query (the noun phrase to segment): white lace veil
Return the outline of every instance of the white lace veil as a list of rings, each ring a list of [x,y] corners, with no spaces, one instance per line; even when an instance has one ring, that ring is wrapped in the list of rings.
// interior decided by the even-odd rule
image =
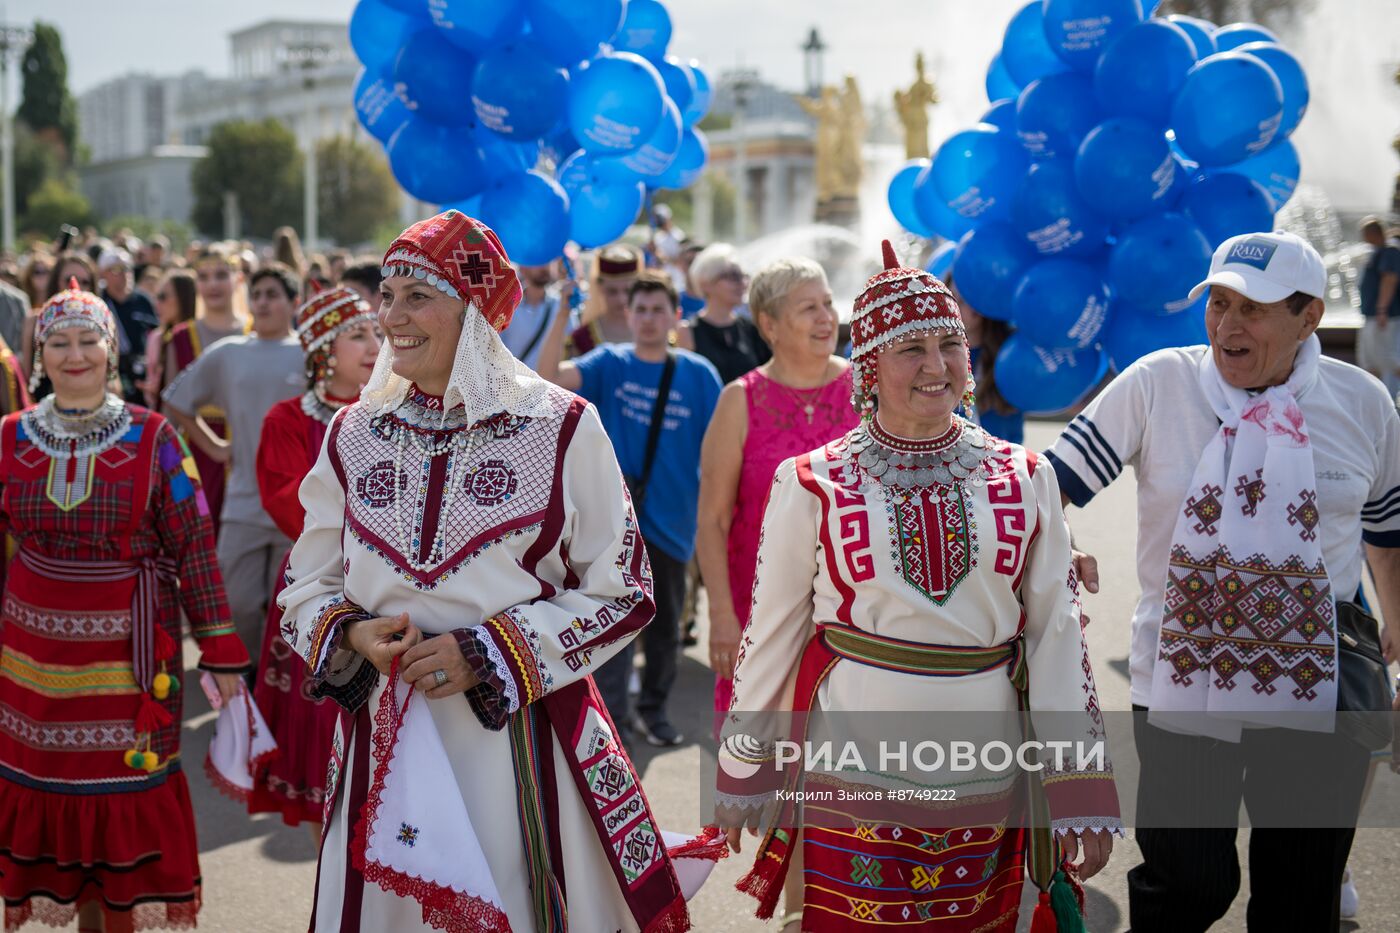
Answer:
[[[521,417],[547,417],[554,411],[548,399],[549,383],[514,357],[474,303],[466,303],[462,330],[443,402],[443,416],[458,404],[464,405],[467,425],[503,411]],[[387,338],[382,345],[371,376],[360,397],[360,401],[372,415],[387,413],[400,405],[409,393],[410,381],[392,371],[393,350]]]

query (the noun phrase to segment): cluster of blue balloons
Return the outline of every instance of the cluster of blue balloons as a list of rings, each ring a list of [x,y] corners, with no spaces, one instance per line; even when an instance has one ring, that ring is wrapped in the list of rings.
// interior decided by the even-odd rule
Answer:
[[[696,126],[711,106],[711,83],[698,62],[667,55],[672,29],[669,13],[659,0],[359,0],[350,23],[350,42],[363,66],[355,88],[355,109],[364,128],[385,145],[394,176],[410,195],[422,201],[457,207],[493,226],[513,260],[530,265],[550,262],[571,240],[586,249],[620,238],[637,217],[650,190],[687,188],[699,178],[708,158],[708,140]]]
[[[1213,249],[1233,234],[1273,230],[1274,217],[1298,184],[1299,160],[1290,138],[1308,108],[1309,86],[1301,64],[1270,31],[1244,22],[1221,27],[1187,16],[1155,17],[1153,0],[1030,0],[1012,19],[985,79],[990,108],[979,123],[948,138],[930,160],[910,160],[888,186],[889,205],[902,226],[918,236],[947,238],[929,265],[935,275],[951,274],[968,304],[987,317],[1010,321],[1018,330],[997,357],[997,384],[1009,402],[1027,411],[1046,412],[1069,408],[1101,379],[1108,363],[1121,370],[1146,352],[1205,340],[1203,304],[1189,302],[1188,291],[1207,274]]]

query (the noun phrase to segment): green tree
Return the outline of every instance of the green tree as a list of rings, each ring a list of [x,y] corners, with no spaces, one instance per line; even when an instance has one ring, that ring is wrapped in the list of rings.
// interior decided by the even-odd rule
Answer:
[[[63,170],[59,154],[55,147],[41,140],[28,125],[20,121],[16,121],[13,128],[14,152],[14,183],[16,199],[16,214],[22,216],[27,209],[30,197],[39,190],[46,180],[62,176]]]
[[[109,237],[124,229],[145,242],[160,233],[171,241],[172,250],[181,251],[186,247],[193,237],[193,232],[189,225],[180,221],[167,219],[157,220],[137,215],[119,215],[102,222],[103,233]]]
[[[275,118],[259,121],[234,121],[221,124],[212,129],[208,142],[208,153],[193,169],[191,180],[195,201],[191,220],[196,230],[206,235],[217,236],[223,234],[225,194],[236,194],[243,236],[269,238],[279,225],[300,223],[303,185],[301,162],[294,134]]]
[[[41,137],[58,148],[61,162],[69,164],[77,142],[76,104],[68,88],[68,71],[60,34],[54,26],[40,22],[35,22],[33,42],[24,53],[21,63],[23,83],[22,94],[17,116]]]
[[[44,181],[39,188],[29,196],[27,209],[21,219],[20,228],[27,233],[37,233],[48,239],[57,235],[59,226],[66,223],[81,227],[92,223],[92,208],[85,197],[55,176]]]
[[[342,245],[358,245],[374,239],[379,227],[395,221],[399,206],[398,187],[383,156],[377,149],[348,137],[336,137],[319,142],[317,148],[318,211],[321,234]]]

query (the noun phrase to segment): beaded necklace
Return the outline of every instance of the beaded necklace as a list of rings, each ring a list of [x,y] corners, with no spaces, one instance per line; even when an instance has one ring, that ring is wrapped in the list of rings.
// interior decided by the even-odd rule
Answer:
[[[323,395],[317,388],[306,392],[301,396],[300,403],[303,413],[317,421],[323,424],[329,425],[336,412],[345,406],[353,403],[356,399],[341,399],[328,394]]]
[[[989,439],[982,429],[955,415],[949,429],[937,438],[913,439],[900,437],[880,427],[878,416],[852,430],[848,445],[860,469],[871,479],[890,489],[906,490],[964,485],[982,486],[986,481],[983,465],[991,454]]]
[[[34,407],[21,416],[25,431],[32,443],[51,458],[70,458],[101,453],[109,449],[123,437],[131,424],[130,410],[121,398],[109,393],[100,405],[88,412],[78,414],[58,409],[53,394],[47,396]]]

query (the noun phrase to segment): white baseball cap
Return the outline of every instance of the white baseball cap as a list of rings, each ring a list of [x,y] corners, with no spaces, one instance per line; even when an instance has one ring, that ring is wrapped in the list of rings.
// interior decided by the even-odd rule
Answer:
[[[1298,291],[1319,298],[1324,297],[1327,275],[1321,256],[1311,244],[1295,234],[1283,232],[1242,234],[1227,239],[1215,250],[1208,277],[1192,289],[1189,296],[1193,301],[1209,286],[1218,285],[1231,289],[1254,301],[1267,304],[1283,300]]]

